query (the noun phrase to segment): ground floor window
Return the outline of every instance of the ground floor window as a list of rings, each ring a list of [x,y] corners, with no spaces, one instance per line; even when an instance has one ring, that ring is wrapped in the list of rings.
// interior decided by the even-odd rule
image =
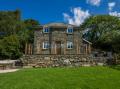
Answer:
[[[73,47],[73,42],[68,41],[67,44],[67,49],[72,49]]]
[[[49,47],[49,42],[43,42],[43,49],[48,49]]]

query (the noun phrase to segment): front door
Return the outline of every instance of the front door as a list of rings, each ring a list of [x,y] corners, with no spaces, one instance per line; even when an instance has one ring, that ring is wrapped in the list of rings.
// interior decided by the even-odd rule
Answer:
[[[61,54],[61,41],[56,41],[56,54],[59,55]]]

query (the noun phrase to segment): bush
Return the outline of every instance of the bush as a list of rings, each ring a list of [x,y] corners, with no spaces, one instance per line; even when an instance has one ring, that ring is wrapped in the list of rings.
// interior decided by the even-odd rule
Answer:
[[[5,37],[1,40],[0,41],[0,58],[3,59],[4,58],[5,59],[9,58],[12,59],[16,59],[20,57],[21,55],[22,57],[22,53],[20,51],[20,43],[18,37],[15,35],[10,35],[12,36]]]

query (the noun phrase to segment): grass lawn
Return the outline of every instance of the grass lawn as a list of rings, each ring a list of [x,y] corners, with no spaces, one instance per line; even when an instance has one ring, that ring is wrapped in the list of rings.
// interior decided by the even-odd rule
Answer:
[[[23,69],[19,71],[12,73],[0,74],[0,89],[120,89],[120,70],[115,69],[107,67],[82,67],[78,68],[58,68],[34,69]]]

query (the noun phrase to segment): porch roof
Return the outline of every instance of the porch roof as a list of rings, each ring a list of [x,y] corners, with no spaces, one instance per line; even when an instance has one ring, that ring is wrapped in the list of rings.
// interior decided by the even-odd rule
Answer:
[[[83,38],[82,40],[90,44],[93,44],[91,42]]]

